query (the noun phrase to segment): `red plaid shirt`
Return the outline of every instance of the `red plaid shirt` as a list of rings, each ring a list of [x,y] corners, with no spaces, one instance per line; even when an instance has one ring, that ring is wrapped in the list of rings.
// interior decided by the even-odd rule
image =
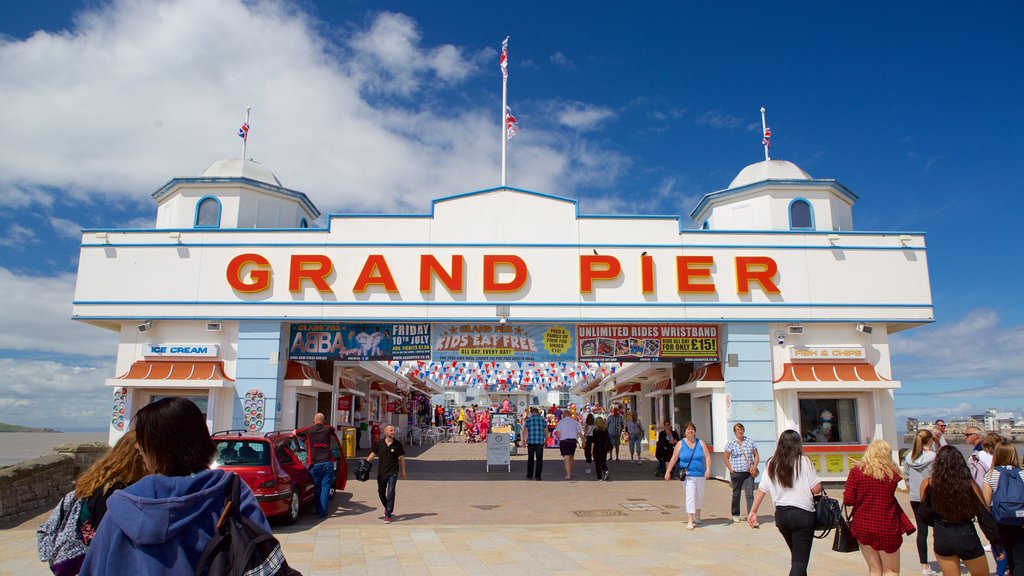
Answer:
[[[895,498],[895,489],[901,477],[897,474],[886,480],[878,480],[867,475],[856,465],[850,471],[846,484],[843,500],[844,506],[852,507],[851,531],[858,542],[889,553],[895,553],[900,547],[903,541],[903,535],[913,533],[916,529],[911,522]]]

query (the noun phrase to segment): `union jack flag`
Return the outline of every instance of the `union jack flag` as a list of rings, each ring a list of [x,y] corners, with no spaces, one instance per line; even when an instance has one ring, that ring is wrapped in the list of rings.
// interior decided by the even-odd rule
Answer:
[[[507,79],[508,75],[507,64],[508,66],[508,41],[509,37],[506,37],[502,43],[502,48],[499,63],[500,68],[502,72],[503,78]]]
[[[770,148],[771,130],[770,128],[765,128],[763,135],[762,145]]]
[[[242,124],[238,131],[238,136],[242,138],[246,142],[249,129],[248,122]]]

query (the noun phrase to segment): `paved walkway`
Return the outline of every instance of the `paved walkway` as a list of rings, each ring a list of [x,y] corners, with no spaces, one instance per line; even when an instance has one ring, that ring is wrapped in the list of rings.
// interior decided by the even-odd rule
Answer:
[[[347,491],[334,497],[331,517],[319,523],[309,508],[296,526],[274,526],[290,564],[305,575],[431,575],[492,574],[564,576],[655,574],[659,575],[788,574],[789,552],[772,521],[770,503],[762,509],[762,528],[753,531],[744,522],[733,524],[729,514],[730,487],[723,482],[709,481],[703,523],[693,532],[686,531],[681,484],[654,479],[655,463],[649,458],[641,466],[623,461],[611,463],[612,482],[598,482],[584,472],[585,464],[577,460],[574,481],[563,480],[564,470],[556,450],[546,450],[543,482],[525,480],[525,454],[512,457],[512,473],[505,468],[485,470],[485,448],[483,444],[446,443],[409,448],[408,479],[399,481],[394,523],[385,526],[373,479],[363,484],[350,479]],[[0,574],[50,574],[47,566],[36,559],[35,529],[49,511],[0,532]],[[863,575],[867,571],[861,555],[832,553],[830,538],[814,543],[809,572],[815,575]],[[913,535],[902,548],[903,574],[919,574]]]

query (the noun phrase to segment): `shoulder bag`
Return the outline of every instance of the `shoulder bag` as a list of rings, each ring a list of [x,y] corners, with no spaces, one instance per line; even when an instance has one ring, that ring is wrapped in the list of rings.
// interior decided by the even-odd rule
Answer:
[[[847,507],[843,505],[843,514],[839,516],[832,548],[835,552],[848,553],[859,551],[859,544],[853,535],[850,526],[852,519],[852,515],[847,511]]]
[[[694,446],[689,460],[686,466],[682,466],[680,461],[679,480],[685,482],[688,473],[688,469],[698,448],[700,448],[700,440],[698,437]],[[685,440],[679,440],[683,442],[685,446]]]
[[[824,538],[830,534],[832,529],[836,528],[841,517],[841,511],[837,500],[828,496],[823,486],[821,494],[814,497],[815,511],[815,530],[819,530],[823,531],[821,535],[814,536],[819,539]]]

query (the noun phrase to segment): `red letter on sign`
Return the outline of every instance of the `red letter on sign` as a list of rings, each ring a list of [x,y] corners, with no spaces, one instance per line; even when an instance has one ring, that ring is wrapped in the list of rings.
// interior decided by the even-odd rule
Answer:
[[[483,260],[483,292],[513,292],[523,287],[528,277],[528,272],[526,264],[520,257],[512,255],[484,255]],[[502,283],[497,282],[497,265],[512,266],[516,275],[511,281]]]
[[[248,253],[237,256],[230,261],[227,270],[227,281],[234,290],[246,293],[260,292],[269,288],[271,280],[271,270],[270,265],[266,258],[257,254]],[[242,268],[251,263],[255,268],[249,271],[250,282],[246,283],[243,278],[245,274]]]
[[[617,258],[612,256],[596,255],[580,255],[580,289],[581,293],[589,293],[593,291],[593,284],[594,280],[612,280],[618,277],[621,272],[621,265]]]
[[[710,268],[714,263],[712,256],[677,256],[677,284],[679,293],[713,293],[717,291],[714,282],[704,283],[694,283],[690,280],[696,278],[711,280],[711,272]]]
[[[425,254],[421,256],[420,273],[420,292],[432,292],[432,278],[436,277],[449,291],[457,293],[462,292],[464,288],[463,280],[464,276],[464,257],[460,255],[452,255],[451,274],[447,273],[437,259],[433,255]]]
[[[771,257],[746,257],[738,256],[735,261],[736,265],[737,294],[749,294],[751,281],[758,283],[764,293],[777,294],[781,292],[772,279],[778,274],[778,265]]]
[[[648,255],[641,255],[641,286],[643,294],[651,294],[655,292],[654,277],[654,266],[653,257]]]
[[[358,293],[365,292],[369,285],[379,285],[384,287],[387,292],[397,292],[398,290],[395,282],[383,255],[369,255],[353,287],[353,291]]]
[[[330,259],[324,255],[292,255],[289,279],[289,292],[301,292],[302,279],[309,279],[319,292],[332,292],[326,278],[333,273],[333,265]]]

